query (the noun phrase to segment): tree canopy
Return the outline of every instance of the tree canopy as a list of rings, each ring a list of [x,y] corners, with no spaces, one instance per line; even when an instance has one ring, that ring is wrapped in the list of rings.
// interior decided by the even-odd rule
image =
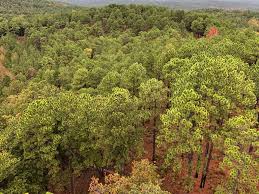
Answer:
[[[102,7],[74,7],[66,4],[40,0],[18,0],[0,1],[0,162],[0,193],[28,193],[65,192],[74,194],[84,192],[98,193],[177,193],[204,192],[204,188],[216,193],[258,193],[258,166],[259,59],[258,12],[209,9],[199,10],[177,10],[163,7],[138,5],[119,5],[113,4]],[[88,188],[81,192],[78,182]],[[91,180],[93,171],[96,178]]]

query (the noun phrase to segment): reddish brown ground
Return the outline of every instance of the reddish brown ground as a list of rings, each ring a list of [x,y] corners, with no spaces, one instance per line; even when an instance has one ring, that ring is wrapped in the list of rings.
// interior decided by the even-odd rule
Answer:
[[[213,191],[220,182],[224,177],[225,176],[224,172],[219,168],[219,164],[221,160],[222,162],[223,157],[221,153],[218,151],[216,149],[213,153],[206,182],[205,188],[201,189],[199,188],[201,174],[198,175],[200,176],[196,179],[194,188],[192,192],[189,193],[194,194],[210,194],[214,193]],[[183,183],[186,176],[187,171],[184,171],[180,173],[179,177],[175,178],[172,177],[172,171],[171,173],[170,171],[163,175],[162,176],[163,179],[162,186],[163,189],[175,194],[186,194],[186,193],[183,188]],[[144,158],[148,158],[151,162],[152,156],[152,136],[151,132],[148,132],[144,141],[144,147],[145,151]],[[158,166],[162,165],[162,159],[159,159],[157,163]],[[153,127],[149,123],[146,127],[150,129]],[[159,153],[163,153],[161,152],[163,151],[159,150],[156,152],[160,155]],[[195,167],[195,162],[194,165]],[[194,171],[193,174],[195,173]]]
[[[200,189],[199,185],[200,183],[201,172],[199,176],[195,183],[194,190],[190,193],[195,194],[201,193],[205,194],[209,194],[214,193],[213,191],[216,187],[216,186],[220,184],[221,180],[224,179],[225,175],[225,174],[219,167],[219,165],[223,158],[222,154],[216,150],[213,153],[212,159],[210,164],[209,171],[205,187],[206,188]]]
[[[199,188],[200,180],[200,176],[196,179],[193,191],[189,193],[194,194],[213,194],[213,191],[220,182],[225,176],[224,172],[219,168],[219,164],[222,159],[222,155],[219,151],[215,150],[213,154],[206,183],[205,188],[201,189]],[[177,194],[187,194],[183,188],[183,183],[186,176],[187,171],[182,171],[179,176],[180,177],[175,178],[171,177],[173,176],[171,171],[161,175],[162,179],[163,177],[162,186],[163,190],[169,191],[170,193]],[[92,176],[98,176],[98,173],[95,171],[87,171],[76,179],[76,194],[83,194],[87,193],[90,182]],[[144,154],[143,158],[147,159],[152,160],[152,134],[151,130],[153,126],[152,127],[152,123],[148,123],[150,124],[146,124],[147,132],[145,136],[144,143]],[[125,173],[128,175],[131,169],[131,164],[125,166]],[[163,159],[159,157],[156,165],[161,166]],[[68,192],[55,192],[55,194],[69,194],[69,190]],[[161,155],[162,150],[157,150],[158,155]],[[195,167],[195,162],[194,165]]]

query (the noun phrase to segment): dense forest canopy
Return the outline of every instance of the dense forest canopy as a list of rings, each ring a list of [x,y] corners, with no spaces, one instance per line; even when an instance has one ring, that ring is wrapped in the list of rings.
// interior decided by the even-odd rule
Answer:
[[[230,11],[215,9],[185,11],[150,5],[121,5],[113,4],[102,7],[77,7],[51,1],[37,0],[18,0],[0,1],[0,176],[0,193],[65,193],[77,194],[89,192],[93,194],[120,193],[138,194],[199,193],[235,194],[240,193],[258,194],[259,167],[258,162],[259,116],[259,12],[249,11]]]
[[[259,10],[259,2],[256,0],[203,0],[59,0],[57,1],[64,2],[78,5],[95,6],[105,5],[112,4],[149,4],[161,6],[165,6],[175,8],[194,9],[209,8],[213,8],[236,9],[248,9]]]
[[[65,8],[63,7],[67,4],[61,2],[59,3],[52,0],[1,0],[0,3],[0,15],[7,16],[14,14],[18,14],[16,15],[23,14],[41,13],[53,11],[57,11],[59,7],[60,8]]]

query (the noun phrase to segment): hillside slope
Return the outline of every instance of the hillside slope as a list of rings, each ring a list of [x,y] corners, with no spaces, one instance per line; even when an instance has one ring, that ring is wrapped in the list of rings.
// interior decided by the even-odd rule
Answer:
[[[60,3],[54,2],[51,0],[18,0],[20,1],[14,0],[10,0],[6,1],[4,0],[0,1],[0,14],[18,14],[16,13],[25,14],[29,14],[33,12],[36,13],[47,11],[49,11],[55,8],[63,6],[63,3]]]

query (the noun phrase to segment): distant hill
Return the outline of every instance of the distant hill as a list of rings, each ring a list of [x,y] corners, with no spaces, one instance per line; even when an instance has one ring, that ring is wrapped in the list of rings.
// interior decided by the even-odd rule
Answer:
[[[152,4],[156,5],[167,6],[177,8],[197,9],[200,8],[214,8],[235,9],[259,9],[259,0],[60,0],[60,1],[78,5],[97,6],[105,5],[113,3],[122,4]]]
[[[38,13],[52,10],[58,7],[62,7],[63,5],[63,3],[57,3],[57,1],[55,2],[52,0],[0,0],[0,14],[23,14]]]

